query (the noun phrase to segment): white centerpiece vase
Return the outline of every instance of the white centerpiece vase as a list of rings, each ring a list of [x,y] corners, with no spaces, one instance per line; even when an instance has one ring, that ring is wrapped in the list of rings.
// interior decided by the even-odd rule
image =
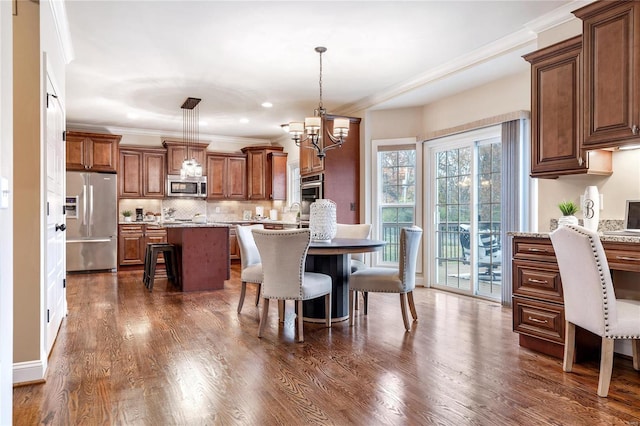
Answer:
[[[337,232],[337,226],[336,203],[328,199],[319,199],[310,205],[310,211],[309,226],[312,240],[317,241],[322,241],[327,242],[334,238]]]
[[[583,223],[584,227],[592,231],[597,232],[599,222],[600,200],[599,192],[597,186],[587,186],[584,193],[582,206],[583,218]]]

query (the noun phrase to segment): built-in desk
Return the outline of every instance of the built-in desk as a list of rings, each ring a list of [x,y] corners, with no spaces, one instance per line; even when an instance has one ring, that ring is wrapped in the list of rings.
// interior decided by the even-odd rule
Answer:
[[[519,335],[519,342],[521,346],[561,358],[563,355],[565,332],[564,304],[561,280],[554,250],[548,233],[509,233],[512,237],[512,250],[513,328]],[[640,237],[602,235],[601,239],[612,274],[616,296],[620,298],[640,299]],[[599,353],[600,338],[588,332],[578,328],[576,338],[576,357],[587,358]]]

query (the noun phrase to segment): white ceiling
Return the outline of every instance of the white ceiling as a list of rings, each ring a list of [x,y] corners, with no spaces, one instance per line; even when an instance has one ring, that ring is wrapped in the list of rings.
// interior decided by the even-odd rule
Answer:
[[[323,95],[325,107],[332,113],[349,113],[368,108],[393,108],[419,105],[529,67],[520,55],[535,50],[536,33],[571,18],[570,11],[586,3],[579,1],[399,1],[310,2],[305,1],[65,1],[74,56],[67,69],[67,121],[69,126],[107,129],[144,129],[167,135],[182,133],[182,103],[189,96],[202,98],[200,105],[200,137],[213,136],[275,139],[283,135],[279,125],[311,115],[318,102],[319,58],[315,46],[326,46],[328,50],[323,56]],[[268,109],[261,106],[266,100],[274,106]]]

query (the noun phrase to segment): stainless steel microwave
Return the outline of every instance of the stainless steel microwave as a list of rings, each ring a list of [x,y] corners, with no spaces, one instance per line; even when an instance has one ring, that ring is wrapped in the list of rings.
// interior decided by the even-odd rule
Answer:
[[[174,197],[197,198],[207,198],[207,180],[206,176],[188,177],[183,178],[178,175],[167,175],[167,197]]]

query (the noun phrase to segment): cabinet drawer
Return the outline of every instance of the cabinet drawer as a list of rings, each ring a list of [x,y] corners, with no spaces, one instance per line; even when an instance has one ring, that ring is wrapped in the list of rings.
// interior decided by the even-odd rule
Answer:
[[[519,259],[524,259],[554,262],[556,262],[554,250],[550,239],[542,238],[521,238],[515,237],[513,240],[513,257]]]
[[[526,296],[553,302],[563,303],[563,294],[559,270],[557,264],[529,261],[517,259],[513,261],[513,294],[516,295]]]
[[[621,245],[614,243],[605,243],[602,245],[604,246],[607,259],[610,269],[636,272],[640,272],[640,251],[636,250],[632,245],[628,244]]]
[[[516,332],[556,343],[564,344],[564,307],[556,304],[530,300],[516,296],[513,296],[513,327]]]
[[[119,229],[120,233],[130,233],[143,234],[144,232],[144,225],[142,224],[135,224],[133,225],[120,225]]]

